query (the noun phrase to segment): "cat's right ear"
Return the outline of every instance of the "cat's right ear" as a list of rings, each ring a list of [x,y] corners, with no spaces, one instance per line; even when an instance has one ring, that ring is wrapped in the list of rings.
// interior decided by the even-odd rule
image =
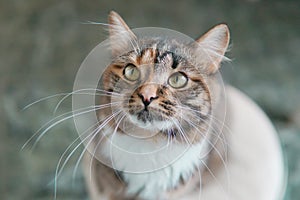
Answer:
[[[128,26],[118,13],[111,11],[108,18],[109,28],[109,34],[110,46],[112,51],[112,55],[114,56],[118,56],[123,54],[135,47],[132,45],[136,43],[136,37],[135,35]]]
[[[209,74],[213,74],[219,69],[221,62],[225,60],[230,60],[224,55],[227,50],[229,44],[230,36],[229,30],[226,24],[220,24],[212,28],[206,33],[202,36],[196,40],[197,45],[196,52],[198,55],[200,66],[204,67],[206,72]]]

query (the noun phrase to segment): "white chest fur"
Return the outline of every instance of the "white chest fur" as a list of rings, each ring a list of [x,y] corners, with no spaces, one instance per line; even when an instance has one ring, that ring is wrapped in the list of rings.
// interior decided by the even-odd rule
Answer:
[[[200,170],[201,164],[205,160],[201,160],[201,153],[206,148],[205,141],[200,144],[190,146],[181,144],[170,144],[166,141],[154,142],[150,142],[146,140],[137,139],[123,134],[116,134],[111,138],[111,142],[107,142],[104,148],[106,156],[110,158],[112,162],[113,168],[122,171],[123,178],[127,185],[127,194],[134,194],[139,193],[139,196],[145,199],[157,199],[157,196],[162,194],[168,189],[175,187],[181,179],[187,180],[195,170]],[[161,196],[159,198],[164,199]]]

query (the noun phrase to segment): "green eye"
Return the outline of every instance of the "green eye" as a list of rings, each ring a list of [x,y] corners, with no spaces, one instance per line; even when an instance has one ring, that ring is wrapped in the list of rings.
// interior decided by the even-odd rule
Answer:
[[[135,65],[131,64],[128,64],[125,68],[123,72],[124,75],[126,79],[127,79],[131,81],[137,81],[135,80],[139,79],[140,75],[140,72]]]
[[[169,77],[168,82],[168,84],[174,88],[180,88],[184,87],[187,83],[188,79],[183,73],[177,72],[173,74]]]

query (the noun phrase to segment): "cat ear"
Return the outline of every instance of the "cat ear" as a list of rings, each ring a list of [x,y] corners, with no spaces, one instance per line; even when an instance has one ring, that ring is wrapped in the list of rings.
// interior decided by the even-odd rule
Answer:
[[[224,56],[229,44],[230,36],[229,30],[227,26],[228,25],[222,24],[215,26],[202,36],[196,40],[197,44],[197,57],[202,60],[201,61],[199,60],[202,66],[203,65],[208,74],[212,74],[216,72],[219,68],[222,61],[223,60],[230,60]]]
[[[134,33],[133,33],[125,22],[117,12],[111,11],[108,18],[109,26],[109,34],[110,46],[112,51],[112,55],[114,56],[118,56],[128,51],[132,50],[133,47],[135,49],[134,45],[136,45],[136,37]]]

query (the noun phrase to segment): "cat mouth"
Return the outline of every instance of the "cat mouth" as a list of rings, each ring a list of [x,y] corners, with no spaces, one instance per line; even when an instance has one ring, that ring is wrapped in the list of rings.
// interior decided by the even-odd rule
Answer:
[[[151,131],[158,130],[166,130],[171,128],[172,126],[173,128],[173,123],[169,120],[160,115],[158,111],[156,112],[152,110],[147,109],[143,109],[133,114],[130,114],[129,117],[130,121],[137,126],[144,129],[149,130],[153,130]]]
[[[142,111],[138,112],[136,116],[138,118],[136,119],[143,122],[144,123],[148,123],[146,122],[151,123],[153,122],[153,117],[151,113],[150,113],[148,109],[143,109]]]

